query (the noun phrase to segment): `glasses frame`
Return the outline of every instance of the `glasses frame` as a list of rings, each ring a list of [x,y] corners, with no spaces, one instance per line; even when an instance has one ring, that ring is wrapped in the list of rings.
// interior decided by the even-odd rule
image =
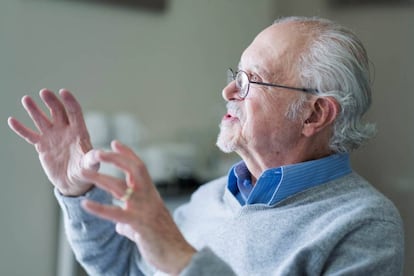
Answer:
[[[229,83],[233,81],[236,81],[236,86],[239,90],[239,97],[240,97],[244,99],[248,95],[250,88],[250,84],[255,84],[267,86],[272,87],[276,87],[281,88],[309,93],[319,93],[318,89],[311,88],[295,87],[288,86],[272,83],[261,82],[253,81],[250,80],[248,73],[242,70],[237,71],[233,71],[232,68],[228,68],[227,72],[228,82]],[[243,89],[246,91],[242,91],[242,87],[240,85],[237,81],[239,77],[243,78],[243,77],[248,81],[247,88]]]

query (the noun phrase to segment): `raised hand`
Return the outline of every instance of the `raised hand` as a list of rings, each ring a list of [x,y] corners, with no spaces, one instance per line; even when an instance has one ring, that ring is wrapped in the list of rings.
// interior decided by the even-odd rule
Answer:
[[[86,167],[97,169],[98,163],[94,161],[92,147],[80,105],[72,94],[68,91],[63,89],[59,91],[60,98],[51,91],[43,88],[39,93],[42,100],[48,108],[50,112],[50,118],[45,114],[29,96],[22,97],[22,104],[37,128],[37,132],[32,130],[21,123],[13,117],[9,117],[8,122],[11,129],[30,144],[34,145],[38,153],[41,164],[47,176],[54,186],[63,194],[69,196],[77,196],[83,194],[94,185],[81,179],[80,175],[81,169]]]
[[[125,179],[120,179],[91,170],[83,170],[82,176],[110,193],[115,197],[125,201],[124,207],[103,205],[92,201],[84,201],[83,206],[90,212],[101,217],[115,222],[117,232],[127,237],[135,242],[144,258],[160,270],[169,274],[178,274],[189,262],[196,250],[187,243],[170,215],[154,185],[142,160],[128,147],[115,141],[111,144],[113,152],[98,151],[94,153],[96,160],[109,163],[121,169],[125,175]]]

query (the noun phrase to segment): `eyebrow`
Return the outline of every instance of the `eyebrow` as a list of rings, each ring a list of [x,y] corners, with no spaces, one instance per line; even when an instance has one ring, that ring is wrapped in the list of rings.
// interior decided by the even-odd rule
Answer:
[[[253,70],[249,70],[261,76],[263,76],[264,79],[266,79],[270,80],[271,74],[266,70],[262,67],[261,67],[256,64],[254,65],[253,66]],[[239,62],[237,69],[237,71],[244,71],[241,67],[241,62]],[[247,73],[249,73],[248,71]]]

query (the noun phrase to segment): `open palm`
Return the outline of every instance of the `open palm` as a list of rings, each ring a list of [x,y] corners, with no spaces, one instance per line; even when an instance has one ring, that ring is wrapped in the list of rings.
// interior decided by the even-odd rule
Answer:
[[[37,152],[42,166],[49,179],[62,194],[72,196],[81,195],[93,186],[80,178],[80,169],[86,167],[96,167],[91,154],[87,154],[92,148],[88,132],[85,124],[80,105],[72,94],[66,90],[60,90],[60,98],[51,91],[43,88],[40,92],[41,98],[50,111],[50,118],[39,108],[32,98],[25,96],[21,99],[24,107],[33,121],[38,131],[34,131],[24,125],[14,118],[10,117],[8,121],[10,128],[29,143],[35,146]]]

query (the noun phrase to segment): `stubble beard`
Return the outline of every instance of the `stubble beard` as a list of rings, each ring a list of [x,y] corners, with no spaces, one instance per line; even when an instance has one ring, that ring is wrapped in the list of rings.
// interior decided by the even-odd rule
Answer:
[[[231,153],[236,151],[238,146],[237,145],[239,141],[241,134],[241,124],[240,122],[244,120],[243,112],[241,111],[240,106],[235,103],[231,101],[226,104],[226,106],[228,111],[236,117],[238,122],[234,121],[227,122],[223,121],[220,124],[220,131],[217,140],[216,144],[220,150],[226,153]]]
[[[218,135],[216,144],[219,149],[225,153],[231,153],[236,151],[237,135],[235,131],[230,127],[228,126],[223,126],[221,123],[220,127],[220,131]]]

